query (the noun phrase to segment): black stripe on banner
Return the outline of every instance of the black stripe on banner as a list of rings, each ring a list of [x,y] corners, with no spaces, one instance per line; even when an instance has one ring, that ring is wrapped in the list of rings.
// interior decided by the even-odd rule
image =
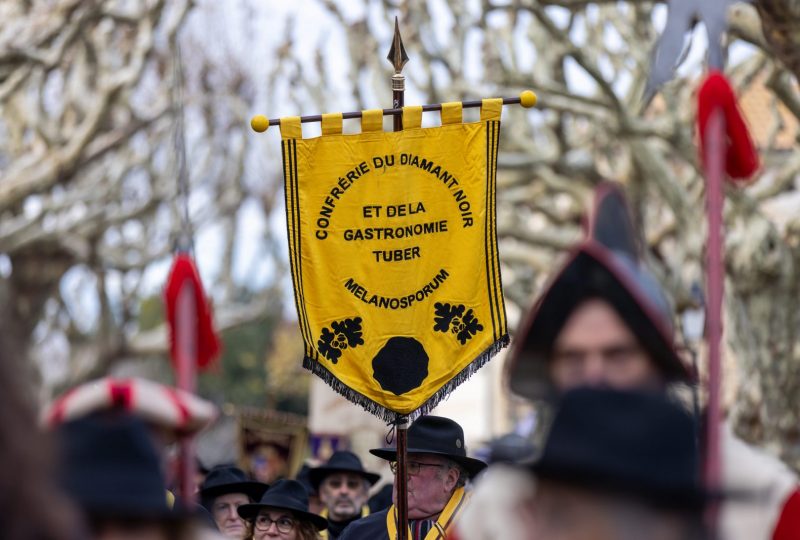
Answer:
[[[492,157],[492,232],[490,233],[492,236],[492,276],[494,287],[494,298],[497,316],[497,325],[500,330],[500,334],[503,335],[503,319],[500,310],[500,288],[499,275],[500,271],[499,266],[499,256],[497,252],[497,156],[498,142],[500,138],[499,122],[493,122],[492,138],[494,145],[494,151]]]
[[[485,211],[485,225],[484,229],[485,239],[485,248],[484,253],[486,264],[486,276],[488,284],[488,291],[490,314],[493,332],[493,342],[498,339],[497,329],[495,323],[493,293],[492,292],[493,284],[491,279],[492,275],[490,269],[491,248],[490,245],[490,197],[489,192],[491,188],[491,165],[490,156],[492,155],[491,142],[492,137],[491,132],[491,122],[487,122],[486,129],[486,188]]]
[[[296,227],[297,235],[296,239],[297,253],[297,264],[300,288],[300,296],[302,300],[302,320],[304,321],[306,332],[309,338],[308,343],[311,350],[309,356],[319,361],[319,357],[313,345],[314,341],[305,304],[304,287],[302,269],[302,253],[300,212],[299,191],[299,178],[297,170],[297,161],[296,140],[292,139],[292,144],[294,175],[295,181],[294,192],[295,196],[294,201],[295,205]]]
[[[496,202],[497,194],[497,164],[499,152],[500,126],[500,121],[495,121],[495,149],[493,161],[492,203],[493,211],[493,223],[492,232],[495,255],[494,259],[497,271],[495,287],[497,307],[498,326],[500,327],[500,335],[507,335],[507,322],[505,318],[505,306],[502,285],[502,280],[501,269],[499,263],[499,248],[497,234],[496,215],[497,217],[497,206]]]
[[[293,168],[291,163],[292,155],[286,140],[281,140],[281,147],[283,156],[284,172],[284,180],[285,202],[287,229],[287,236],[290,254],[290,268],[293,285],[293,291],[296,308],[298,315],[298,320],[303,337],[306,353],[309,348],[301,315],[302,301],[299,295],[299,285],[298,270],[296,266],[296,247],[294,241],[296,232],[293,228],[294,220],[294,206],[292,200],[294,192],[294,181],[292,177]]]
[[[304,341],[306,355],[310,355],[313,345],[311,333],[308,330],[304,315],[305,298],[303,293],[302,278],[302,273],[300,264],[301,256],[299,244],[299,239],[300,233],[298,224],[299,218],[297,201],[298,183],[295,146],[297,142],[293,139],[289,139],[288,144],[290,174],[293,180],[291,187],[290,207],[293,233],[292,240],[293,249],[292,254],[296,278],[295,286],[298,299],[297,313]]]
[[[495,235],[497,214],[497,210],[495,207],[495,201],[497,173],[497,121],[491,121],[492,133],[492,152],[489,163],[490,176],[489,189],[489,221],[490,225],[488,233],[489,237],[489,243],[492,260],[492,302],[494,305],[494,314],[497,322],[497,326],[501,331],[497,334],[502,336],[500,309],[500,305],[497,299],[497,239]]]

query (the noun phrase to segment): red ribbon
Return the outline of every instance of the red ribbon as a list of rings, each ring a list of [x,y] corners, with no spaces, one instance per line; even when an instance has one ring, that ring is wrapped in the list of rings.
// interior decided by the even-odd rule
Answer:
[[[719,108],[723,111],[726,129],[725,168],[728,176],[733,180],[748,181],[758,169],[760,164],[756,148],[750,135],[745,121],[737,104],[737,99],[732,87],[724,75],[717,71],[711,71],[700,87],[698,94],[698,110],[697,117],[701,146],[701,156],[704,160],[708,143],[707,136],[707,123],[713,111]]]
[[[197,269],[191,257],[184,253],[177,253],[174,259],[165,290],[165,299],[170,335],[170,347],[173,366],[177,369],[176,317],[178,296],[184,283],[188,281],[194,294],[196,310],[197,348],[197,366],[201,371],[210,368],[220,352],[221,348],[220,341],[213,327],[210,307],[207,301]]]

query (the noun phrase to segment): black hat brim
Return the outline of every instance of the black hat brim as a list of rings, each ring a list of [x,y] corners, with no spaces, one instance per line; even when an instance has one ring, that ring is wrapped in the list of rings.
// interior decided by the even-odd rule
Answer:
[[[458,463],[466,470],[470,478],[474,478],[480,472],[487,467],[486,463],[480,460],[474,458],[420,448],[407,448],[407,455],[417,453],[438,455]],[[371,449],[370,453],[381,459],[389,461],[397,461],[397,452],[395,448],[380,448],[378,449]]]
[[[272,504],[252,503],[239,506],[237,510],[238,514],[244,519],[250,521],[254,519],[258,514],[260,510],[267,508],[276,508],[289,511],[304,520],[310,521],[315,527],[319,531],[325,530],[328,525],[327,519],[313,513],[286,505],[277,503]]]
[[[587,241],[574,250],[566,263],[529,314],[516,337],[510,356],[506,375],[511,390],[518,395],[529,397],[547,397],[551,391],[547,369],[547,358],[555,338],[576,306],[588,298],[597,297],[604,299],[613,307],[638,338],[643,348],[648,352],[667,381],[690,381],[692,377],[690,371],[675,349],[669,331],[658,323],[660,317],[656,310],[612,259],[612,252],[593,241]]]
[[[309,470],[309,480],[313,488],[318,491],[323,480],[328,476],[337,473],[347,473],[356,474],[364,478],[369,484],[371,486],[375,485],[380,479],[380,475],[362,470],[337,467],[328,467],[322,466]]]
[[[212,499],[224,495],[234,493],[244,493],[253,500],[259,500],[269,487],[267,484],[251,481],[240,482],[224,484],[213,486],[200,490],[200,497],[203,499]]]

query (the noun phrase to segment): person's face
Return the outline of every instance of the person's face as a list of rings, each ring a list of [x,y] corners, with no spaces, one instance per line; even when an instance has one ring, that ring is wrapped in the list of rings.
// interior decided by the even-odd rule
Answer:
[[[625,389],[659,386],[661,377],[654,363],[625,323],[607,302],[596,298],[583,303],[571,314],[555,342],[549,365],[550,378],[558,391],[564,391],[580,386],[607,386],[612,388]]]
[[[285,510],[267,508],[260,511],[255,519],[254,528],[254,540],[260,540],[274,538],[282,540],[295,540],[297,537],[297,522],[293,515]]]
[[[645,506],[632,499],[625,499],[585,490],[556,482],[544,480],[538,482],[534,496],[526,510],[529,519],[525,520],[528,529],[531,533],[530,540],[637,540],[644,538],[651,540],[681,540],[691,537],[688,518],[675,513],[661,512]]]
[[[242,540],[246,534],[246,527],[243,519],[238,515],[237,510],[239,506],[250,503],[247,495],[240,493],[233,493],[219,496],[214,501],[212,505],[212,515],[221,533],[227,538],[233,540]]]
[[[163,523],[143,521],[145,522],[132,521],[128,522],[116,521],[108,521],[97,527],[94,532],[93,540],[170,540],[171,537]]]
[[[446,459],[432,454],[408,454],[408,480],[407,484],[408,498],[408,518],[413,519],[420,519],[438,515],[443,510],[450,498],[459,478],[459,473],[457,469],[450,468]],[[393,500],[396,505],[397,499],[396,482],[393,494]]]
[[[328,517],[334,521],[344,521],[352,518],[360,514],[362,506],[366,503],[368,496],[367,482],[359,474],[342,472],[332,474],[326,477],[320,485],[319,493],[322,502],[328,510]]]

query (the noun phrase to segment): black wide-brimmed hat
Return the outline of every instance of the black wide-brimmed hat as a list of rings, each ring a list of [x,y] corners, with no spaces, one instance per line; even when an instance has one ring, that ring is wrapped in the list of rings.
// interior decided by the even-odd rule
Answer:
[[[471,479],[487,466],[485,462],[467,456],[463,430],[459,424],[448,418],[430,415],[418,418],[408,429],[407,442],[407,454],[423,453],[440,455],[458,463],[465,468]],[[381,448],[369,450],[372,454],[382,459],[393,461],[397,460],[397,452],[395,448]]]
[[[261,510],[267,507],[272,507],[291,511],[300,519],[311,522],[319,530],[327,529],[327,519],[309,511],[308,493],[302,484],[294,480],[283,479],[278,481],[264,493],[258,502],[239,506],[237,511],[241,517],[247,520],[253,520]]]
[[[251,480],[247,476],[242,470],[237,467],[230,465],[223,465],[212,468],[207,475],[200,487],[200,497],[204,502],[222,495],[234,493],[242,493],[247,495],[252,500],[258,500],[269,487],[267,484]]]
[[[67,422],[58,427],[57,434],[59,453],[59,480],[65,492],[83,511],[92,516],[113,519],[147,519],[170,520],[182,517],[171,510],[167,502],[167,491],[159,456],[152,442],[148,428],[142,420],[131,415],[118,413],[98,413]]]
[[[586,299],[599,298],[607,301],[620,316],[648,353],[667,382],[691,380],[691,371],[675,350],[672,307],[661,287],[642,261],[641,247],[626,200],[620,185],[605,181],[596,188],[594,210],[588,218],[588,236],[570,252],[568,259],[523,320],[511,349],[506,374],[510,388],[517,394],[532,399],[546,398],[552,391],[547,364],[553,345],[572,312]]]
[[[309,470],[309,480],[314,489],[318,491],[321,483],[328,476],[335,473],[346,472],[357,474],[366,479],[370,486],[374,485],[380,479],[380,475],[365,470],[361,461],[355,453],[348,451],[338,451],[333,453],[328,461],[323,465]]]
[[[709,495],[701,487],[699,476],[700,466],[693,421],[689,413],[660,393],[645,393],[593,388],[580,388],[565,393],[556,413],[542,454],[531,468],[538,477],[604,493],[630,496],[659,508],[694,511],[702,509]]]

